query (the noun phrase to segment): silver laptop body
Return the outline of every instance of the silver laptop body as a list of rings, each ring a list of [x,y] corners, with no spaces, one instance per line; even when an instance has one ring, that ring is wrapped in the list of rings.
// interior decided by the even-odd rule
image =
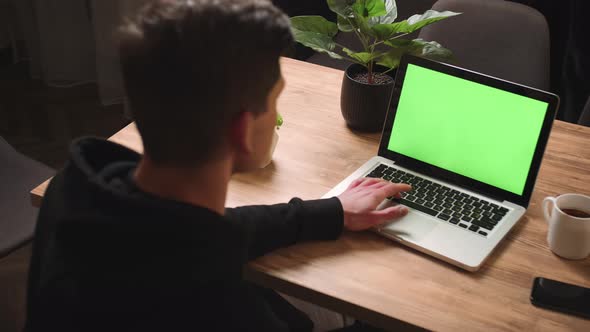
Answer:
[[[379,208],[400,204],[408,205],[410,211],[407,215],[375,229],[376,233],[469,271],[477,271],[493,250],[526,212],[559,101],[555,95],[453,66],[411,56],[404,56],[398,69],[389,108],[385,122],[378,155],[372,158],[323,196],[331,198],[343,192],[353,180],[363,177],[381,177],[393,182],[415,182],[413,193],[405,193],[402,200],[385,200]],[[442,137],[433,136],[431,145],[427,138],[433,131],[425,129],[431,116],[438,117],[435,125],[440,125]],[[494,112],[481,111],[481,118],[470,116],[472,112],[495,107],[506,113],[496,120]],[[419,107],[430,104],[438,109],[444,103],[449,111],[425,111],[421,118]],[[475,158],[461,155],[462,150],[477,149],[478,144],[485,148]],[[472,133],[456,135],[457,128],[480,128]],[[481,159],[498,160],[498,167],[487,167]],[[432,162],[430,155],[438,155],[440,151],[448,151],[436,157],[438,161]],[[465,138],[471,138],[476,143],[466,146]],[[507,162],[497,157],[507,151]],[[457,144],[443,143],[455,139]],[[435,153],[428,154],[433,145]],[[457,164],[456,158],[466,161]],[[451,114],[460,110],[465,114]],[[494,132],[499,136],[495,144]],[[480,135],[478,131],[491,131]],[[432,97],[437,101],[425,101]],[[489,94],[498,94],[493,99]],[[500,173],[499,169],[509,170]],[[416,191],[419,184],[421,192]]]

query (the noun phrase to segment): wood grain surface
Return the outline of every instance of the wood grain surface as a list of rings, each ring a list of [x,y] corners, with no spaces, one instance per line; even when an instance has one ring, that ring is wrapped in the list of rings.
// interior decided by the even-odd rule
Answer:
[[[401,322],[426,329],[441,331],[505,330],[534,331],[590,331],[590,321],[534,307],[529,300],[533,277],[541,276],[590,287],[590,259],[574,261],[559,258],[550,251],[546,241],[547,225],[542,216],[540,204],[545,196],[573,192],[590,195],[590,128],[555,121],[528,212],[493,253],[481,270],[475,273],[467,272],[371,233],[345,233],[338,241],[309,243],[283,249],[252,262],[246,270],[246,278],[386,328],[396,326]],[[280,139],[271,165],[254,173],[236,175],[230,184],[227,206],[284,202],[295,196],[307,199],[319,198],[377,152],[379,134],[356,133],[346,127],[339,108],[341,71],[289,59],[282,59],[283,73],[288,86],[279,101],[279,109],[286,122],[279,131]],[[134,125],[129,125],[110,139],[139,151],[143,148]],[[31,191],[33,203],[40,204],[47,182]]]

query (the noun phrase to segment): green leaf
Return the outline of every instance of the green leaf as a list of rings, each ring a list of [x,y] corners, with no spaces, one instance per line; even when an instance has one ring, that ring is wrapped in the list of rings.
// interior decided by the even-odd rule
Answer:
[[[379,16],[371,17],[369,20],[369,24],[371,27],[380,24],[389,24],[394,22],[397,17],[398,12],[397,11],[397,6],[395,0],[385,0],[384,4],[385,8],[385,14]]]
[[[327,53],[331,57],[337,59],[342,59],[343,57],[339,54],[333,51],[336,49],[336,45],[332,38],[326,35],[310,32],[293,29],[293,33],[295,40],[305,46],[309,47],[318,52]]]
[[[336,13],[341,16],[345,17],[349,17],[352,13],[352,5],[356,3],[358,1],[356,0],[327,0],[327,4],[328,4],[330,10]]]
[[[342,56],[335,52],[336,45],[332,38],[337,34],[338,29],[336,24],[327,20],[320,16],[299,16],[291,18],[291,27],[293,35],[296,41],[319,52],[326,53],[332,57],[338,59],[342,59]]]
[[[438,43],[434,41],[426,42],[420,39],[416,39],[413,41],[419,41],[423,43],[421,54],[414,54],[419,55],[435,60],[441,60],[450,58],[452,56],[452,52],[450,50],[443,47]]]
[[[339,29],[344,32],[360,31],[361,33],[375,37],[375,33],[371,30],[371,26],[382,21],[386,22],[393,21],[397,15],[397,8],[395,4],[395,0],[327,0],[331,10],[338,14],[337,19]]]
[[[399,65],[401,57],[405,52],[404,49],[400,48],[392,48],[391,50],[384,54],[379,58],[377,59],[376,63],[383,66],[390,68],[390,69],[397,68]]]
[[[321,16],[297,16],[291,18],[291,25],[293,30],[316,33],[333,37],[337,34],[338,28],[336,24],[327,20]]]
[[[368,21],[369,19],[363,16],[357,16],[355,15],[353,19],[356,27],[361,33],[367,36],[375,36],[374,32],[372,31]]]
[[[462,14],[457,12],[447,11],[440,12],[433,10],[427,10],[424,14],[420,15],[414,15],[407,19],[408,24],[416,29],[419,29],[425,26],[449,17],[456,16]]]
[[[369,17],[374,17],[386,15],[387,13],[385,5],[384,0],[366,0],[365,5],[365,12],[369,15],[365,15]]]
[[[425,21],[430,22],[434,22],[449,17],[458,15],[462,14],[457,12],[447,11],[440,12],[433,10],[427,10],[424,14],[420,15],[416,14],[407,19],[407,20],[410,25],[414,25]]]
[[[384,0],[357,0],[351,7],[353,12],[356,16],[360,16],[366,18],[385,15],[387,13],[385,7]]]
[[[369,13],[365,13],[365,5],[364,0],[357,0],[352,6],[352,12],[356,15],[354,16],[367,17]]]
[[[352,52],[347,54],[349,55],[349,56],[359,61],[360,63],[367,64],[371,61],[371,54],[367,52],[360,52],[356,53]]]
[[[352,6],[352,12],[357,16],[361,16],[367,18],[377,16],[381,16],[387,14],[383,0],[357,0]]]
[[[412,55],[421,56],[436,60],[448,59],[452,55],[451,51],[443,47],[438,42],[432,41],[428,42],[421,39],[407,40],[399,39],[395,39],[390,41],[385,42],[385,44],[392,47],[389,51],[378,59],[376,63],[390,68],[394,68],[398,67],[402,55],[407,53]]]
[[[374,36],[378,38],[380,40],[385,40],[391,37],[397,33],[398,33],[397,29],[396,28],[393,24],[379,24],[375,25],[370,28],[372,31]]]
[[[353,22],[354,22],[354,20],[350,20],[339,15],[337,17],[338,30],[345,32],[351,32],[355,30],[355,27],[350,23]]]
[[[398,23],[393,23],[393,28],[396,33],[409,33],[413,32],[433,23],[444,19],[453,16],[459,15],[462,13],[458,13],[449,11],[439,12],[432,10],[427,10],[424,14],[420,15],[417,14],[412,16],[406,20]]]
[[[411,40],[395,39],[384,43],[394,48],[405,50],[403,51],[406,53],[410,53],[414,55],[421,56],[437,56],[441,58],[447,58],[452,55],[451,51],[443,47],[435,41],[425,41],[419,38],[417,39]]]
[[[346,48],[341,49],[350,57],[356,60],[360,63],[366,66],[371,61],[383,55],[383,53],[375,52],[371,53],[367,52],[356,52]]]
[[[406,33],[410,33],[420,29],[425,26],[452,16],[461,14],[449,11],[439,12],[433,10],[429,10],[421,15],[414,15],[407,20],[396,23],[385,24],[381,23],[371,26],[371,29],[374,35],[381,40],[385,40],[390,38],[397,34]]]
[[[421,39],[409,40],[407,39],[393,39],[383,43],[393,48],[403,48],[414,47],[421,46],[417,43],[423,39]]]

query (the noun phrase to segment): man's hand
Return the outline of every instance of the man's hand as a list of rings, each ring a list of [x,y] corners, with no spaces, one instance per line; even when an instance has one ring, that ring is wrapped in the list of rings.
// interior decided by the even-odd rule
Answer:
[[[399,198],[401,193],[412,189],[410,185],[404,184],[395,184],[384,180],[372,178],[361,178],[352,182],[348,188],[338,197],[342,205],[344,212],[344,227],[349,230],[354,231],[361,231],[383,223],[395,218],[401,217],[407,214],[408,210],[405,206],[400,205],[380,210],[375,210],[378,205],[382,203],[384,199],[391,196]]]

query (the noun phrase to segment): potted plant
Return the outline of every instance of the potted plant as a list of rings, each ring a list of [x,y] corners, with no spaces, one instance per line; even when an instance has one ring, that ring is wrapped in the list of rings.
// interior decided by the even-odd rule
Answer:
[[[381,129],[388,105],[394,81],[394,71],[398,66],[402,55],[406,53],[433,58],[448,58],[452,53],[436,42],[417,39],[410,40],[401,38],[439,20],[460,14],[449,11],[439,12],[430,9],[423,14],[414,15],[404,21],[396,22],[397,14],[397,6],[395,0],[327,0],[328,7],[337,14],[337,23],[331,22],[320,16],[296,16],[291,18],[292,31],[296,41],[319,52],[327,53],[331,57],[352,62],[344,74],[341,97],[341,108],[344,119],[349,127],[363,131],[377,131]],[[343,32],[354,33],[362,45],[362,50],[355,51],[337,43],[334,39],[339,30]]]

